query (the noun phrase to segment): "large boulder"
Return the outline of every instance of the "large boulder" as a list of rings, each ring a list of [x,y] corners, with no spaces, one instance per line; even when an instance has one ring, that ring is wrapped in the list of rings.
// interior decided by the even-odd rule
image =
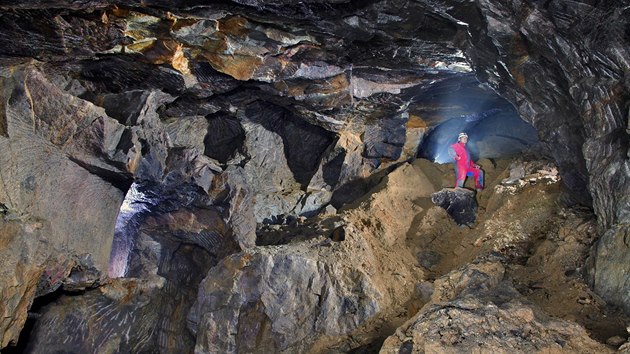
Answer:
[[[312,347],[320,336],[338,337],[350,334],[382,309],[384,296],[365,271],[354,267],[356,261],[348,259],[349,255],[342,245],[330,249],[332,255],[322,260],[318,253],[320,239],[303,247],[260,248],[226,259],[217,267],[212,269],[203,283],[197,300],[189,318],[191,329],[197,336],[196,350],[202,352],[232,352],[251,351],[258,352],[303,351]],[[313,252],[303,252],[304,247],[314,248]],[[341,261],[341,254],[345,255],[345,262]]]
[[[606,299],[611,303],[622,308],[630,314],[630,293],[626,290],[630,288],[630,280],[627,275],[628,273],[628,262],[630,262],[630,225],[625,224],[619,224],[609,230],[600,238],[592,249],[590,257],[588,261],[588,275],[592,286]]]
[[[487,260],[462,267],[436,280],[431,299],[418,314],[397,330],[395,334],[387,338],[381,349],[380,353],[471,352],[477,351],[488,352],[562,352],[566,351],[575,353],[612,352],[610,348],[591,339],[584,328],[572,322],[551,317],[545,314],[519,294],[504,277],[505,269],[497,260]]]
[[[476,219],[477,203],[475,196],[475,192],[464,188],[445,188],[438,192],[432,194],[431,199],[437,205],[445,209],[457,224],[463,226],[473,226]]]

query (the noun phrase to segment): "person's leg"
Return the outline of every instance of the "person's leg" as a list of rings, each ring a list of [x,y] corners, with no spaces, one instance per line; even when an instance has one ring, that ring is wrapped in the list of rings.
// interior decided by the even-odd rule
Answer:
[[[484,174],[483,170],[474,168],[476,169],[471,169],[469,173],[473,173],[472,174],[475,180],[476,188],[478,190],[482,190],[484,187]]]
[[[467,169],[456,164],[455,166],[455,170],[456,178],[455,188],[463,188],[466,179]]]

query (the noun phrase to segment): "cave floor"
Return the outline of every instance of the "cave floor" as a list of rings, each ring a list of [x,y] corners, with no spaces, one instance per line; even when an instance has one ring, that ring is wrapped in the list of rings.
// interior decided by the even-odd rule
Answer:
[[[321,257],[331,257],[335,252],[364,240],[370,250],[369,258],[363,261],[372,265],[366,268],[377,288],[388,289],[393,300],[383,311],[344,339],[334,338],[323,339],[314,345],[310,352],[336,352],[369,353],[378,352],[384,340],[417,314],[430,299],[417,290],[424,284],[430,284],[454,271],[491,257],[498,259],[505,268],[505,278],[532,307],[550,317],[574,322],[584,327],[591,338],[603,344],[616,336],[624,340],[627,336],[626,327],[630,320],[623,312],[608,305],[587,286],[585,268],[590,248],[598,238],[596,218],[591,210],[570,203],[553,166],[540,161],[512,160],[480,160],[486,174],[486,189],[476,195],[478,206],[477,218],[473,226],[458,226],[442,209],[431,202],[430,192],[452,187],[453,165],[441,165],[419,158],[399,173],[392,174],[366,196],[334,213],[317,216],[297,226],[271,226],[259,230],[259,239],[274,239],[284,243],[305,243],[317,245]],[[339,225],[346,225],[346,242],[331,242],[325,238]],[[514,180],[510,173],[517,166],[533,172]],[[421,180],[431,184],[432,188],[416,184]],[[465,188],[473,189],[473,181],[468,180]],[[619,346],[608,344],[611,353]],[[347,260],[351,264],[355,260],[351,254]]]
[[[567,198],[559,183],[552,183],[544,178],[538,179],[534,176],[523,186],[511,188],[500,185],[509,175],[510,160],[485,162],[484,166],[494,166],[486,169],[487,188],[477,195],[479,206],[476,224],[472,227],[460,227],[453,223],[439,226],[428,224],[425,212],[416,216],[407,236],[409,246],[421,255],[429,256],[427,274],[429,280],[435,279],[491,253],[507,257],[506,276],[523,296],[551,316],[575,322],[583,326],[592,338],[602,343],[615,336],[627,338],[626,327],[630,320],[621,310],[610,306],[589,288],[585,280],[585,267],[590,247],[597,240],[596,221],[593,212],[583,207],[567,205]],[[449,178],[448,168],[439,167],[445,173],[441,176],[443,185]],[[474,189],[474,182],[469,178],[466,182],[466,188]],[[429,207],[426,200],[421,200],[417,203],[425,208]]]

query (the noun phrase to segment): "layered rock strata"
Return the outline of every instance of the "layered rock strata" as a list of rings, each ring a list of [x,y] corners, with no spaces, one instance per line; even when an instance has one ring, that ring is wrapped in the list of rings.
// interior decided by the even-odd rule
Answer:
[[[158,271],[155,241],[168,249],[193,245],[212,259],[199,267],[204,270],[231,253],[253,246],[255,221],[274,224],[316,214],[326,203],[341,208],[369,190],[397,164],[419,154],[438,161],[440,146],[448,144],[449,131],[493,128],[489,134],[478,134],[479,156],[500,157],[504,147],[518,146],[511,155],[537,144],[526,125],[500,124],[516,117],[474,75],[507,98],[533,127],[556,164],[573,200],[594,208],[602,237],[592,252],[588,273],[595,289],[610,302],[628,310],[626,223],[629,214],[628,115],[629,86],[628,7],[622,2],[449,0],[410,2],[233,1],[214,3],[121,0],[113,4],[102,1],[25,1],[15,4],[0,0],[0,181],[1,231],[5,268],[1,290],[5,301],[0,329],[3,347],[16,341],[33,298],[61,290],[80,291],[103,284],[112,242],[117,265],[109,268],[117,275],[136,274],[147,276]],[[169,202],[174,204],[154,212],[155,225],[169,224],[160,217],[186,224],[168,230],[169,236],[141,233],[144,215],[116,228],[116,214],[133,182],[160,192],[136,205]],[[492,199],[488,208],[502,206],[501,199]],[[132,264],[148,253],[148,263]],[[425,257],[426,264],[436,266],[432,257]],[[253,305],[255,316],[264,310]],[[180,330],[184,315],[177,317]]]

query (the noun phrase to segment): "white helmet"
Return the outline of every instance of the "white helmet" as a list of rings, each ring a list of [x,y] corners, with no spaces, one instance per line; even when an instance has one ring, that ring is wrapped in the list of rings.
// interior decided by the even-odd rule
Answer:
[[[464,137],[468,138],[468,136],[465,132],[461,132],[460,134],[459,132],[458,139],[456,140],[461,141]]]

